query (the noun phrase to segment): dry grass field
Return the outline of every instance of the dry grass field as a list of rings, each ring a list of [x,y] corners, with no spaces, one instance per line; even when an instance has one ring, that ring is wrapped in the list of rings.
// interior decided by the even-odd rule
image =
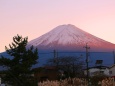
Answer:
[[[68,78],[68,79],[57,81],[49,81],[49,80],[41,82],[38,83],[38,86],[88,86],[86,79],[80,78],[82,79],[78,78]],[[98,86],[115,86],[114,78],[106,78],[101,81],[99,81]],[[91,86],[96,86],[94,85],[88,85]]]

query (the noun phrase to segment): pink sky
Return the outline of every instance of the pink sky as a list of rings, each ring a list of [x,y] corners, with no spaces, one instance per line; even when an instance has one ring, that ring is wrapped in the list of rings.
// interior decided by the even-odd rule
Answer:
[[[28,36],[29,40],[29,41],[40,36],[41,35],[49,31],[59,25],[66,24],[72,24],[80,28],[85,31],[90,33],[98,37],[110,42],[115,43],[115,0],[0,0],[0,44],[0,52],[6,51],[5,50],[5,46],[8,46],[8,44],[11,44],[13,36],[15,36],[18,34],[23,36],[24,37]]]

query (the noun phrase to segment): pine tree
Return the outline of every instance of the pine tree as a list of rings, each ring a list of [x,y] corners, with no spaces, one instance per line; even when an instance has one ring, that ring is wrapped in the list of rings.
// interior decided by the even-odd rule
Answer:
[[[31,75],[32,73],[31,68],[32,70],[32,66],[36,64],[38,59],[38,53],[37,49],[34,49],[32,45],[30,48],[31,49],[26,49],[26,46],[28,42],[28,38],[27,37],[23,38],[24,37],[18,35],[13,37],[13,41],[12,44],[9,44],[9,48],[5,46],[6,50],[7,53],[11,56],[10,58],[2,56],[2,58],[0,58],[0,64],[3,66],[7,67],[7,70],[5,74],[4,80],[9,84],[13,86],[37,86],[35,85],[34,84],[34,79]]]

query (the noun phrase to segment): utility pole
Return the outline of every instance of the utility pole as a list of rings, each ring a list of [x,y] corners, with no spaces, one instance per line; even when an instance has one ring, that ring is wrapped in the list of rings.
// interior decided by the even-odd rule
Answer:
[[[86,48],[86,66],[87,72],[87,76],[88,86],[89,84],[89,76],[88,65],[89,61],[88,63],[88,55],[89,57],[88,53],[88,49],[90,49],[90,46],[89,48],[87,42],[86,45],[84,48]]]
[[[54,55],[54,64],[56,61],[56,50],[53,51]]]
[[[57,54],[56,50],[54,50],[54,64],[55,62],[57,67],[58,65],[58,57],[57,59],[58,55],[58,52]]]

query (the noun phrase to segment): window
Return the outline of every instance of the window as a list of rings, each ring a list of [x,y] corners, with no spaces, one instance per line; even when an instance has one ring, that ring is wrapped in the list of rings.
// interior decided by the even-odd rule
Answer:
[[[103,72],[105,71],[100,71],[101,74],[105,73]]]

